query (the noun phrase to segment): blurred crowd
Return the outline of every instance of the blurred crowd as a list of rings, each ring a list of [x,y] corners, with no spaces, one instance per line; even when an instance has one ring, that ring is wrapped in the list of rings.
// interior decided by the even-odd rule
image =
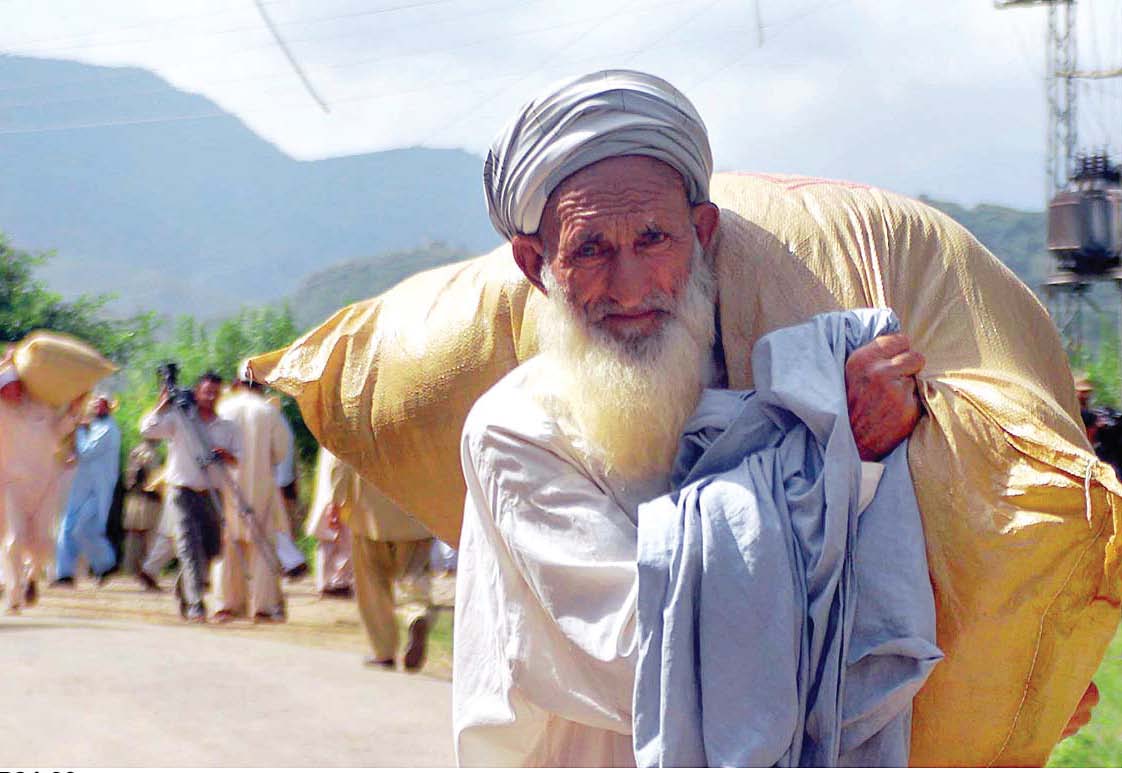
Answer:
[[[283,579],[295,580],[313,571],[319,597],[355,599],[371,646],[367,666],[413,670],[422,666],[432,614],[431,575],[455,572],[455,551],[432,538],[428,531],[323,448],[319,452],[310,507],[301,504],[295,437],[276,397],[268,395],[245,364],[230,384],[215,372],[204,373],[190,388],[165,387],[154,407],[140,421],[141,441],[124,455],[113,395],[100,393],[57,409],[32,398],[10,360],[0,360],[0,532],[4,541],[0,575],[7,614],[16,614],[37,603],[41,582],[65,591],[87,581],[102,587],[113,574],[133,578],[146,591],[159,594],[173,589],[181,616],[191,623],[224,623],[243,618],[267,625],[288,620]],[[405,615],[406,643],[400,649],[394,609]],[[299,546],[303,534],[315,539],[314,555],[306,556]]]

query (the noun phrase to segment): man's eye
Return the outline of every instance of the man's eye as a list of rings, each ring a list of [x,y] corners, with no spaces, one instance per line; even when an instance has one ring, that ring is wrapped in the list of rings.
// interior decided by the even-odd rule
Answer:
[[[651,246],[663,243],[669,238],[665,232],[657,231],[648,231],[643,233],[640,239],[640,244],[647,246]]]
[[[592,258],[598,256],[602,250],[597,243],[585,243],[578,248],[576,255],[581,258]]]

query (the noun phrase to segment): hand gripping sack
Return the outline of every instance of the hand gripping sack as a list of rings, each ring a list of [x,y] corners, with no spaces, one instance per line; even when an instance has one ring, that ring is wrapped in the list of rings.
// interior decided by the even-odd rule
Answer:
[[[62,407],[92,390],[99,381],[115,372],[118,368],[86,343],[72,336],[51,331],[34,331],[16,345],[13,355],[13,363],[28,394],[34,399],[54,407]]]
[[[915,701],[911,762],[916,765],[1040,765],[1046,759],[1091,678],[1118,623],[1119,579],[1117,529],[1122,488],[1111,469],[1094,458],[1083,433],[1066,356],[1046,312],[1028,290],[966,231],[944,215],[916,201],[865,186],[798,177],[724,174],[714,177],[711,198],[723,208],[716,249],[722,341],[732,388],[751,388],[750,351],[759,336],[820,312],[881,305],[895,310],[914,347],[928,358],[920,391],[926,410],[909,445],[909,458],[924,522],[937,607],[939,644],[947,654]],[[459,470],[459,431],[477,396],[535,350],[534,322],[539,302],[504,247],[484,257],[417,275],[377,298],[346,308],[288,348],[257,361],[266,381],[295,396],[316,438],[445,540],[455,543],[465,489]]]

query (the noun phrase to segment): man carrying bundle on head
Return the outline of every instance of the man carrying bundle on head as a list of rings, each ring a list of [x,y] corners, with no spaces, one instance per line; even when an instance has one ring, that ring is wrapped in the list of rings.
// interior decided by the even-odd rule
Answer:
[[[3,542],[3,580],[8,614],[16,614],[25,606],[33,605],[38,597],[37,580],[41,570],[47,566],[53,554],[50,530],[56,515],[66,473],[63,441],[74,425],[75,417],[60,416],[59,412],[29,396],[10,358],[6,356],[0,363],[0,524]]]
[[[461,450],[467,488],[457,585],[453,717],[458,760],[468,765],[902,765],[908,762],[912,699],[940,659],[923,534],[903,444],[922,416],[915,375],[926,366],[888,309],[834,312],[760,338],[751,357],[756,390],[730,392],[721,334],[743,336],[749,331],[719,329],[714,250],[723,214],[709,199],[712,162],[706,128],[687,97],[661,79],[633,71],[606,71],[567,81],[527,104],[492,146],[483,172],[490,215],[529,282],[548,299],[537,319],[540,353],[517,367],[477,400],[464,426]],[[766,297],[767,286],[742,288]]]
[[[48,331],[36,331],[6,350],[0,361],[0,531],[3,537],[3,575],[8,613],[18,613],[21,608],[35,603],[37,595],[36,579],[52,556],[51,528],[58,511],[69,473],[64,464],[71,451],[66,440],[76,426],[89,392],[99,381],[117,368],[84,342],[69,336]]]

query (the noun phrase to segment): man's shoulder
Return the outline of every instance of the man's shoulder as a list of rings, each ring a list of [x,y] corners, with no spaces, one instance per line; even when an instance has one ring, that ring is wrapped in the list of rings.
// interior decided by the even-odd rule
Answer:
[[[562,440],[562,434],[556,414],[549,408],[543,387],[547,375],[540,357],[535,357],[519,365],[479,397],[469,412],[463,428],[463,441],[468,450],[497,437],[518,437],[537,444],[551,445]]]

